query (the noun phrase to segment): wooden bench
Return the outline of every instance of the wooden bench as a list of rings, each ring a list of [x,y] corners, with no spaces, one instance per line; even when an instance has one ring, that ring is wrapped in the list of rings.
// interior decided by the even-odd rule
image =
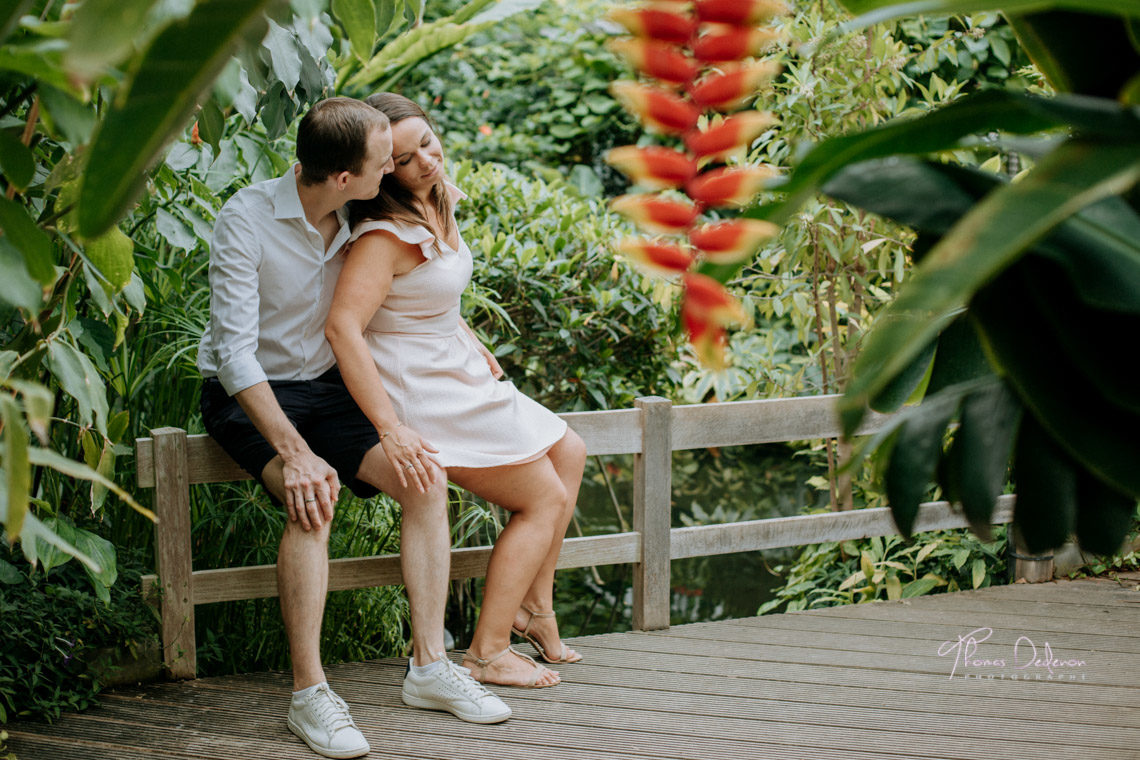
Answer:
[[[639,630],[666,629],[670,623],[670,560],[896,534],[889,510],[882,508],[681,528],[671,528],[671,453],[678,450],[795,441],[838,437],[839,427],[834,412],[835,395],[678,406],[656,396],[636,400],[635,408],[559,415],[584,439],[589,455],[634,454],[633,523],[630,532],[566,539],[558,565],[559,569],[626,563],[633,564],[632,626]],[[191,485],[250,479],[208,435],[190,435],[176,427],[153,429],[150,437],[136,439],[138,486],[154,489],[156,575],[143,576],[144,593],[158,593],[164,662],[173,678],[193,678],[196,674],[195,606],[199,604],[277,596],[275,564],[193,571],[191,548],[190,493]],[[398,554],[331,560],[328,590],[343,590],[402,583]],[[966,520],[945,501],[921,506],[914,528],[915,532],[965,527]],[[452,579],[484,576],[492,547],[454,548],[451,557]],[[1002,497],[993,514],[994,524],[1012,520],[1012,497]],[[871,433],[883,424],[884,415],[870,415],[859,434]]]

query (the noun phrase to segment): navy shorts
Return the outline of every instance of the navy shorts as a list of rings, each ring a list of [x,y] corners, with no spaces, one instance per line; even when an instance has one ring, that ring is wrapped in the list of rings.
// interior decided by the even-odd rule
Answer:
[[[378,489],[356,478],[365,454],[379,443],[378,432],[356,404],[345,386],[338,369],[334,367],[316,379],[308,381],[268,381],[284,413],[315,453],[336,470],[341,483],[349,487],[358,497],[367,498],[378,494]],[[263,468],[278,454],[256,428],[235,399],[229,396],[217,378],[205,378],[202,388],[200,408],[206,430],[243,469],[260,482]]]

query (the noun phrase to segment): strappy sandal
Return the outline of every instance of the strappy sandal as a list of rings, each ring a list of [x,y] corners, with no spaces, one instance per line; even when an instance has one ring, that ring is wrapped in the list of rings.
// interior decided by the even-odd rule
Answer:
[[[472,668],[472,678],[481,683],[488,683],[485,679],[486,667],[509,653],[513,653],[524,660],[530,662],[534,667],[531,677],[526,684],[502,684],[496,683],[496,685],[513,686],[524,688],[545,688],[559,684],[560,680],[550,684],[537,684],[538,679],[546,672],[550,671],[530,657],[508,646],[506,649],[487,659],[479,658],[469,649],[464,653],[464,661],[469,661],[473,663],[475,668],[479,668],[479,675],[475,675],[474,668]]]
[[[521,630],[512,624],[512,633],[528,641],[545,661],[551,664],[567,664],[579,662],[583,659],[582,655],[569,648],[563,641],[561,658],[554,659],[548,654],[546,649],[540,642],[537,637],[529,631],[535,618],[552,619],[556,617],[556,612],[537,612],[521,604],[522,609],[530,615],[525,628]],[[569,658],[567,653],[574,653],[575,657]]]

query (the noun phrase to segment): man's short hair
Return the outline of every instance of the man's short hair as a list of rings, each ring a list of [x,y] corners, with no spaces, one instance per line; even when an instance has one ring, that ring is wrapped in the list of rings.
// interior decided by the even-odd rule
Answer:
[[[333,97],[315,103],[302,119],[298,127],[296,153],[301,166],[301,183],[308,185],[320,184],[330,176],[344,171],[360,175],[367,152],[368,137],[375,128],[388,128],[390,122],[385,115],[362,101],[345,97]]]

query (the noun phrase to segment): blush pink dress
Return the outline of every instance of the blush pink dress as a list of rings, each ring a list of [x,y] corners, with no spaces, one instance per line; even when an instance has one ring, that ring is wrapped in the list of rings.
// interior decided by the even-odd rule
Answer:
[[[426,261],[407,273],[394,277],[386,299],[366,327],[365,338],[398,417],[440,451],[436,457],[443,466],[481,468],[523,463],[538,458],[565,435],[567,425],[562,419],[522,393],[509,381],[495,379],[475,340],[460,326],[460,297],[470,280],[473,267],[471,251],[461,237],[456,251],[424,227],[385,220],[361,222],[353,231],[351,240],[380,229],[405,242],[419,247]]]

